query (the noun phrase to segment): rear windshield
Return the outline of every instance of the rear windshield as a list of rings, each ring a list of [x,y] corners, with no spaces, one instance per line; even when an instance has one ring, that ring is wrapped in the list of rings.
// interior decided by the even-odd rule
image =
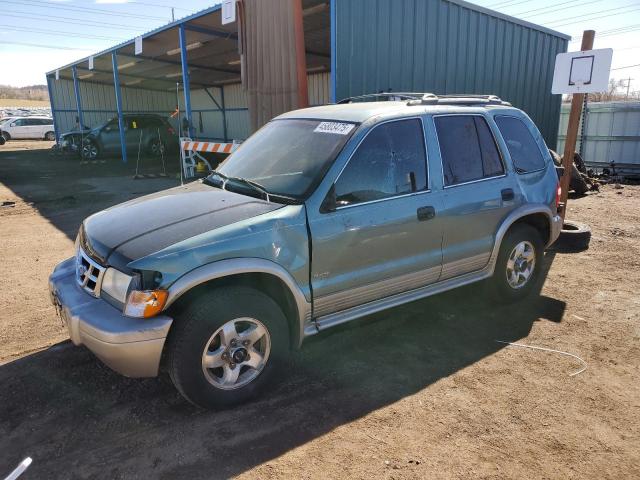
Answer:
[[[270,193],[285,195],[300,199],[306,197],[320,181],[331,164],[355,130],[356,125],[352,123],[301,119],[285,119],[271,121],[245,141],[238,150],[229,157],[218,170],[227,177],[239,177],[259,183]]]

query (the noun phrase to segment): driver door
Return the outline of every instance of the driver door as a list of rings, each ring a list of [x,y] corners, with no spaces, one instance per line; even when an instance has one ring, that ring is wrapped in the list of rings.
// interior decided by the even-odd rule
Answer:
[[[431,192],[429,188],[423,124],[419,117],[389,121],[373,127],[361,142],[340,174],[329,194],[333,199],[330,211],[322,212],[309,219],[312,241],[312,283],[314,299],[314,316],[321,316],[430,284],[438,280],[441,270],[441,246],[443,230],[438,213],[441,208],[441,192]]]

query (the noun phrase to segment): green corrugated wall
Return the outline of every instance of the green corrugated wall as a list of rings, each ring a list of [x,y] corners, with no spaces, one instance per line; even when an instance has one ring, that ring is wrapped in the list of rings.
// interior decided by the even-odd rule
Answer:
[[[495,94],[527,112],[539,127],[548,145],[553,147],[556,143],[561,97],[550,93],[556,53],[566,52],[568,40],[566,36],[457,0],[334,0],[335,36],[335,95],[337,100],[345,97],[388,90],[430,92],[438,94],[459,93]]]

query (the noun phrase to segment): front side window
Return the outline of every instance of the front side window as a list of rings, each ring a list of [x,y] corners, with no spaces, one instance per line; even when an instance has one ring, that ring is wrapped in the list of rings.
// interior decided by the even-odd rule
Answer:
[[[504,167],[496,144],[486,120],[482,116],[462,115],[442,116],[434,118],[442,159],[445,186],[449,186],[497,176],[504,174]]]
[[[337,206],[343,206],[381,199],[427,189],[427,178],[426,157],[422,123],[419,119],[409,119],[390,122],[375,127],[366,137],[352,156],[335,185],[335,191]]]
[[[24,119],[19,119],[15,121],[13,126],[25,126],[26,123]]]
[[[542,169],[546,163],[538,145],[526,125],[519,118],[504,116],[496,116],[495,121],[504,139],[517,172],[522,173],[530,172]]]
[[[313,188],[318,184],[337,155],[356,129],[356,124],[348,122],[296,119],[282,119],[269,122],[245,141],[238,150],[231,154],[217,171],[228,177],[238,177],[258,184],[271,194],[280,194],[300,199],[308,195]]]

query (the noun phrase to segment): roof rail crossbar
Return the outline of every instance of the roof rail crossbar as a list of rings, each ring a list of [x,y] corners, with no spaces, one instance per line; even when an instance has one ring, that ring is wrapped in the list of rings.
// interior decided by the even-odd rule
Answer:
[[[398,98],[402,100],[413,99],[419,99],[425,95],[424,93],[408,92],[381,92],[375,93],[362,95],[358,96],[347,97],[336,102],[338,104],[345,104],[352,103],[356,100],[361,100],[369,98]]]
[[[495,105],[512,106],[509,102],[504,101],[495,95],[456,94],[441,95],[425,94],[421,99],[408,101],[406,105]]]

